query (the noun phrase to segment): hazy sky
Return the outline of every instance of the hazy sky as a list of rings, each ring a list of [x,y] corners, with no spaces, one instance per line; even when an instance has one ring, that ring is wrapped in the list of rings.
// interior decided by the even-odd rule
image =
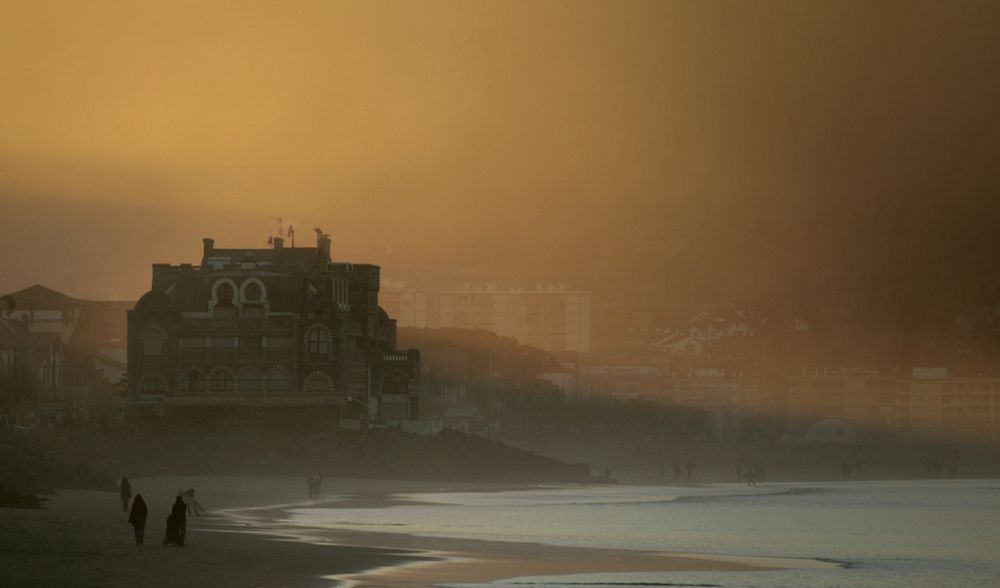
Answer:
[[[134,298],[147,289],[151,262],[199,261],[202,236],[214,236],[222,247],[262,243],[279,214],[296,224],[302,244],[310,244],[314,225],[332,233],[335,257],[432,273],[447,267],[470,268],[503,283],[554,280],[665,305],[699,299],[812,300],[834,290],[886,297],[959,276],[994,285],[1000,216],[1000,4],[949,2],[570,2],[7,2],[0,27],[0,292],[40,282],[82,297]]]

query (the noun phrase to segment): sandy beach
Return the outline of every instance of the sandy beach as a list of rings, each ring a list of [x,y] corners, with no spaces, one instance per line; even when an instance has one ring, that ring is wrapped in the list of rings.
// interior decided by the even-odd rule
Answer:
[[[551,547],[528,543],[477,541],[294,527],[281,522],[284,508],[324,504],[335,497],[340,508],[383,506],[394,500],[393,492],[488,489],[484,487],[384,480],[325,480],[321,500],[307,501],[304,480],[288,478],[221,478],[164,477],[132,480],[135,491],[143,495],[150,508],[145,547],[135,548],[131,529],[115,492],[66,491],[49,498],[45,510],[0,510],[0,573],[4,586],[123,586],[252,586],[256,587],[365,586],[428,586],[454,582],[483,582],[516,576],[625,571],[705,571],[774,569],[774,563],[636,551]],[[202,517],[189,517],[187,547],[162,547],[164,522],[177,489],[196,487],[198,501],[209,510]]]

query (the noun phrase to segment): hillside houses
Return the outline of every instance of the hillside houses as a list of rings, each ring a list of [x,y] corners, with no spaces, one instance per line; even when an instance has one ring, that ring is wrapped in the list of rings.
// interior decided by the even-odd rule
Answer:
[[[78,299],[37,284],[3,296],[0,318],[5,335],[1,346],[6,349],[1,353],[7,358],[18,356],[18,369],[31,369],[37,393],[28,407],[22,405],[18,410],[18,421],[54,420],[119,414],[121,402],[115,395],[115,386],[124,376],[126,311],[134,305],[128,301],[94,301]]]

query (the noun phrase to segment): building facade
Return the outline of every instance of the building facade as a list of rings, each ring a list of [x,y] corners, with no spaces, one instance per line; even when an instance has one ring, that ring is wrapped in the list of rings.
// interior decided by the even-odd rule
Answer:
[[[120,418],[122,400],[115,387],[125,373],[126,311],[135,304],[129,301],[95,301],[78,299],[37,284],[0,297],[0,348],[19,350],[18,369],[24,370],[26,365],[33,365],[31,380],[35,389],[30,415],[22,413],[21,420],[55,421],[101,417]],[[0,371],[4,360],[0,356]]]
[[[439,326],[444,328],[481,329],[516,339],[520,343],[552,352],[568,352],[587,353],[591,350],[590,333],[590,292],[569,290],[563,285],[540,284],[535,290],[499,290],[493,285],[468,285],[462,290],[439,293]]]
[[[239,412],[272,415],[279,412],[370,422],[416,419],[419,352],[395,350],[395,323],[379,305],[380,267],[331,261],[329,236],[317,230],[317,247],[286,247],[279,237],[266,249],[217,249],[212,239],[205,239],[201,264],[153,264],[152,287],[128,314],[129,415],[231,415]]]

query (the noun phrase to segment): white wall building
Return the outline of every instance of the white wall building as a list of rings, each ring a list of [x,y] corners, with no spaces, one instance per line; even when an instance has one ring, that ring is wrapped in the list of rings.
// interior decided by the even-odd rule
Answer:
[[[590,335],[591,325],[591,292],[568,290],[564,284],[541,284],[534,290],[498,290],[494,284],[468,285],[463,290],[442,292],[439,295],[439,326],[443,328],[484,329],[500,335],[514,338],[521,343],[554,352],[589,352],[591,347]]]

